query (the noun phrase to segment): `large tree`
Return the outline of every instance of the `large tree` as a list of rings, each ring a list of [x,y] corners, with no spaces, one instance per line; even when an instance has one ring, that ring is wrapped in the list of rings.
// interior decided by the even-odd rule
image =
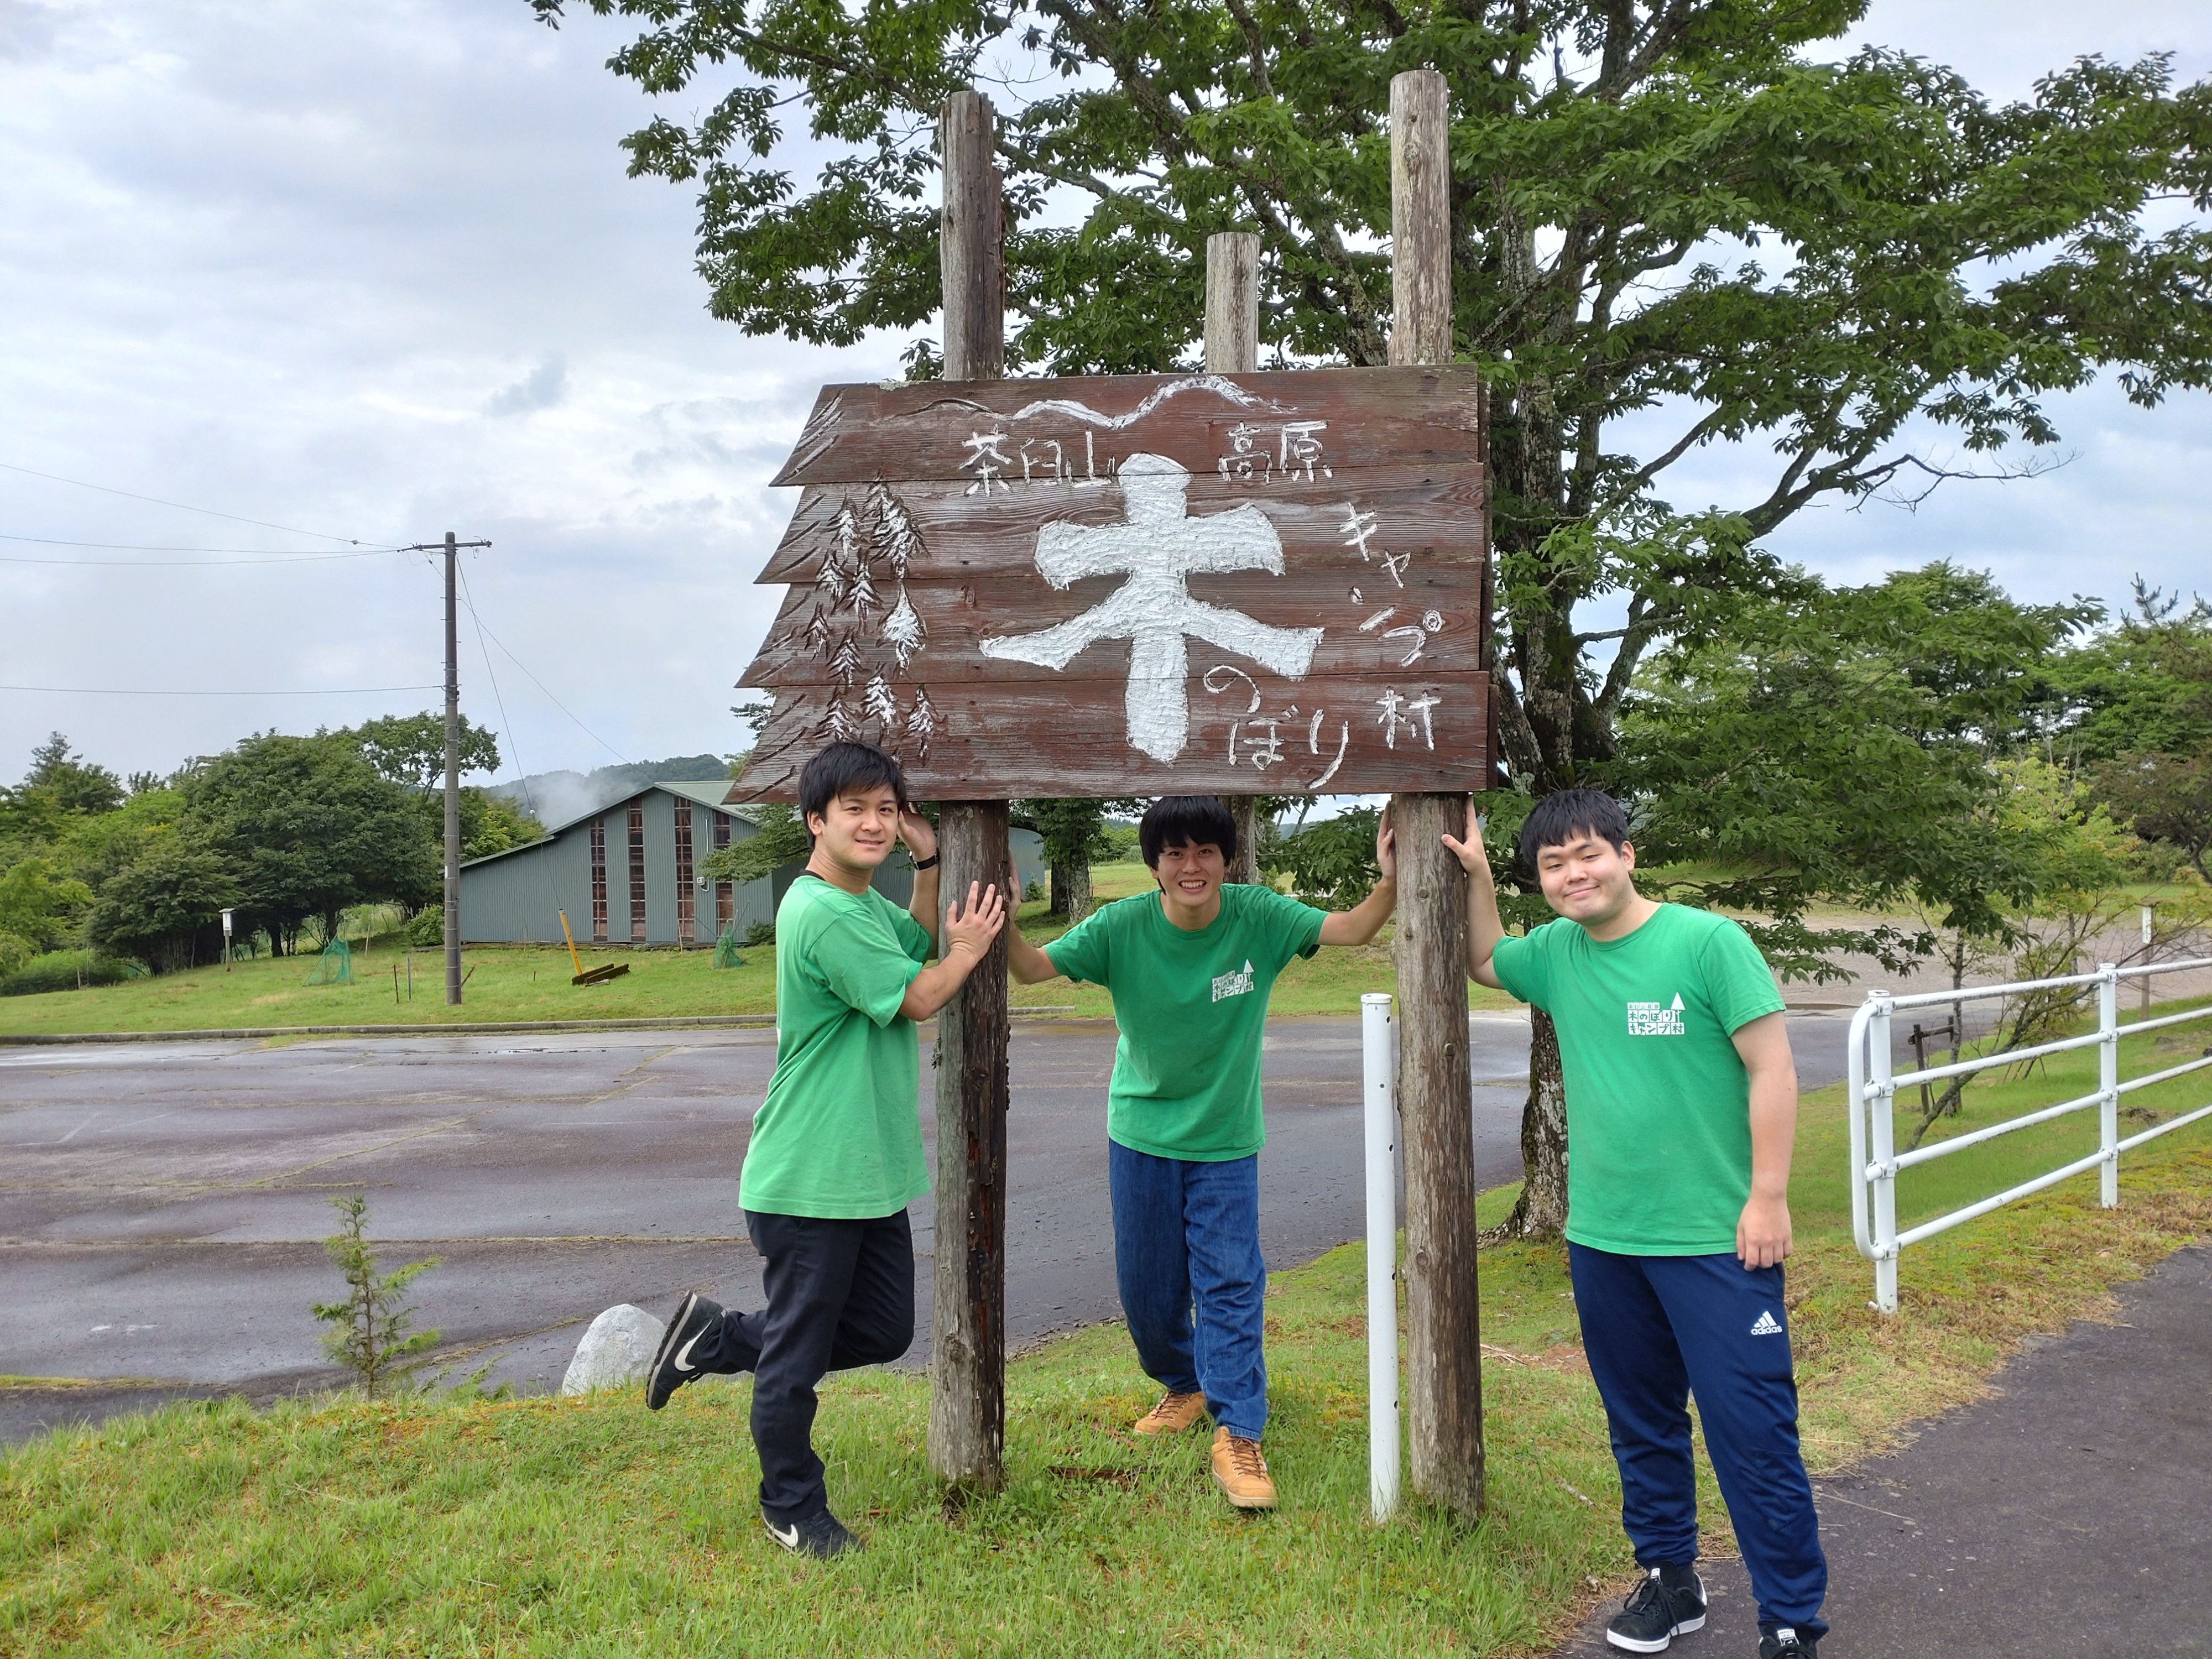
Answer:
[[[1262,341],[1279,362],[1384,362],[1389,329],[1388,84],[1397,70],[1432,66],[1449,82],[1457,349],[1493,386],[1490,459],[1499,624],[1493,665],[1504,758],[1522,788],[1539,794],[1619,769],[1621,706],[1649,653],[1706,636],[1738,595],[1773,586],[1782,575],[1759,543],[1810,502],[1918,491],[2005,448],[2057,437],[2042,399],[2113,369],[2139,405],[2212,380],[2212,241],[2197,219],[2153,234],[2142,215],[2154,198],[2212,206],[2212,88],[2175,88],[2165,58],[2056,69],[2025,102],[1993,103],[1942,67],[1881,49],[1823,63],[1819,51],[1864,14],[1863,0],[1048,0],[1020,8],[956,0],[582,0],[595,12],[643,21],[610,65],[650,92],[700,100],[690,125],[659,117],[625,140],[634,172],[697,185],[699,264],[714,313],[750,331],[834,344],[927,325],[939,308],[932,124],[946,94],[970,83],[1000,92],[1011,367],[1065,372],[1154,371],[1196,362],[1206,236],[1234,228],[1262,237]],[[1771,459],[1733,500],[1677,505],[1668,471],[1704,447],[1730,440]],[[1559,1086],[1540,1016],[1535,1107]],[[798,120],[813,143],[799,173],[785,123]],[[913,373],[935,373],[933,346],[912,347]],[[563,0],[528,0],[551,23]]]
[[[326,939],[336,939],[339,913],[355,903],[386,901],[419,903],[440,880],[441,856],[434,828],[414,793],[380,775],[348,738],[338,736],[295,737],[270,733],[247,739],[193,770],[185,779],[186,832],[219,860],[253,923],[267,930],[274,951],[288,951],[304,920],[320,918]]]

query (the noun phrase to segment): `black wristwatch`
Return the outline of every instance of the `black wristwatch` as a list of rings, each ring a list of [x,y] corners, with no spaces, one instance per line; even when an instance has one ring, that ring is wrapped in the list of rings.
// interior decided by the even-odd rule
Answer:
[[[933,854],[927,859],[915,860],[912,867],[917,872],[935,867],[939,861],[939,854]]]

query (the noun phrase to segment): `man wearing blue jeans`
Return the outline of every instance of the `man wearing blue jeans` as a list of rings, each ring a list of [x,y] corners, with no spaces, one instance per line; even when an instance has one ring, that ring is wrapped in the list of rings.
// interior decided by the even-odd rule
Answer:
[[[1392,831],[1381,828],[1376,847],[1381,878],[1368,898],[1349,912],[1329,914],[1259,885],[1223,884],[1237,846],[1235,821],[1217,797],[1165,797],[1146,812],[1139,826],[1139,846],[1158,890],[1107,904],[1042,950],[1008,929],[1010,974],[1025,984],[1063,975],[1109,989],[1120,1034],[1109,1097],[1109,1170],[1119,1291],[1140,1362],[1166,1394],[1134,1427],[1143,1436],[1183,1431],[1209,1412],[1215,1423],[1212,1474],[1231,1504],[1247,1510],[1273,1508],[1277,1495],[1260,1448],[1267,1416],[1263,1328],[1266,1270],[1259,1243],[1256,1156],[1264,1139],[1259,1070],[1267,1000],[1282,968],[1325,945],[1359,945],[1372,939],[1395,905]]]
[[[1727,918],[1644,897],[1634,885],[1635,852],[1620,804],[1598,791],[1577,789],[1547,796],[1524,822],[1517,850],[1559,918],[1517,939],[1504,937],[1488,860],[1472,814],[1466,842],[1443,837],[1469,874],[1469,975],[1548,1012],[1557,1030],[1565,1076],[1569,1152],[1568,1252],[1574,1298],[1622,1483],[1624,1525],[1644,1575],[1606,1632],[1610,1645],[1653,1654],[1705,1625],[1688,1401],[1692,1395],[1758,1604],[1761,1659],[1816,1659],[1827,1573],[1799,1443],[1782,1263],[1792,1247],[1787,1193],[1797,1091],[1780,996],[1749,935]]]

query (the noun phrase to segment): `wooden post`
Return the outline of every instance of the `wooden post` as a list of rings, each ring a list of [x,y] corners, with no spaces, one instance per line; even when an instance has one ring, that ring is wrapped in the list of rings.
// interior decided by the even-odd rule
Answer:
[[[1258,367],[1258,268],[1261,239],[1255,233],[1217,233],[1208,237],[1205,307],[1204,364],[1208,372],[1220,374],[1249,373]],[[1250,795],[1224,796],[1236,825],[1239,849],[1224,876],[1229,882],[1251,884],[1258,882],[1255,802]]]
[[[1411,1483],[1419,1493],[1473,1520],[1482,1507],[1484,1483],[1474,1176],[1466,982],[1466,878],[1440,836],[1464,831],[1466,796],[1425,793],[1393,798],[1400,887],[1395,957],[1401,1013],[1398,1095],[1405,1145]],[[1449,363],[1453,358],[1447,85],[1439,71],[1417,69],[1394,76],[1390,100],[1394,256],[1394,364]]]
[[[939,1017],[935,1048],[936,1105],[935,1255],[928,1456],[933,1470],[956,1486],[992,1491],[1001,1484],[1004,1432],[1006,1164],[1009,1084],[1006,946],[1004,935]],[[1004,373],[1003,223],[992,105],[979,94],[963,90],[947,99],[940,130],[944,190],[940,246],[945,317],[944,369],[946,380],[999,379]],[[940,893],[963,902],[970,882],[998,885],[1014,904],[1006,801],[944,803],[939,813]]]

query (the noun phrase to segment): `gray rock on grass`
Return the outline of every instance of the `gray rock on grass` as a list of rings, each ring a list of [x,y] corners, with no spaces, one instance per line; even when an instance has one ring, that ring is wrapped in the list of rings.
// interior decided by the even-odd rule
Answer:
[[[594,1319],[580,1342],[559,1390],[562,1395],[578,1395],[598,1389],[633,1384],[643,1380],[666,1328],[663,1322],[635,1305],[624,1304],[606,1310]]]

